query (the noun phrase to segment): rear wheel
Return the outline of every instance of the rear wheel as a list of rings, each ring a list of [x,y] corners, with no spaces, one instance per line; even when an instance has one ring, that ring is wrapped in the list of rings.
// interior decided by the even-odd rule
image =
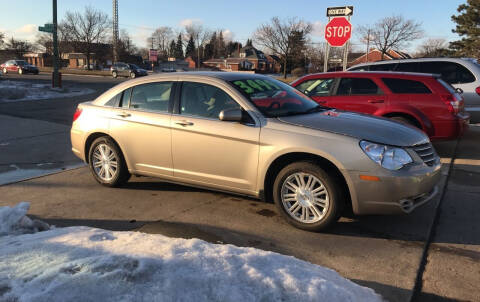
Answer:
[[[400,123],[416,127],[417,128],[419,128],[417,124],[413,121],[412,120],[405,117],[399,116],[393,116],[389,118]]]
[[[119,77],[118,76],[117,72],[115,71],[112,72],[112,77],[115,78]]]
[[[92,144],[89,151],[89,166],[92,173],[95,178],[100,184],[111,187],[119,186],[127,182],[130,177],[123,155],[117,145],[108,137],[104,136],[96,139]]]
[[[20,69],[19,67],[18,72],[19,75],[23,74],[23,71],[21,67]]]
[[[289,223],[301,229],[312,231],[318,231],[325,230],[337,221],[340,216],[345,204],[345,194],[340,184],[341,182],[335,174],[329,173],[314,163],[312,162],[297,162],[289,165],[282,169],[275,180],[273,190],[274,196],[274,200],[278,209]]]
[[[132,78],[132,79],[136,77],[136,74],[133,72],[130,73],[130,78]]]
[[[2,72],[4,73],[2,74],[7,74],[7,69],[5,68],[3,68]]]

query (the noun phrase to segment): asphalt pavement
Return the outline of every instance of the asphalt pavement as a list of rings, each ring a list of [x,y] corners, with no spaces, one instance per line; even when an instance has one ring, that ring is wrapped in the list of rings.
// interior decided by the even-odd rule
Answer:
[[[254,247],[281,253],[331,268],[357,283],[373,288],[389,301],[410,301],[415,287],[421,290],[414,296],[415,301],[454,300],[480,301],[480,291],[478,284],[480,273],[480,229],[476,217],[480,209],[480,126],[473,126],[462,140],[434,144],[443,161],[442,193],[428,204],[407,216],[371,216],[352,218],[342,218],[335,228],[325,233],[314,233],[298,230],[286,223],[272,204],[253,199],[166,183],[154,178],[134,177],[125,187],[113,189],[100,186],[93,178],[86,166],[60,171],[73,156],[69,150],[68,128],[77,103],[91,99],[122,80],[94,77],[64,76],[64,84],[84,85],[97,90],[94,94],[75,98],[0,104],[0,128],[9,130],[0,137],[0,153],[5,164],[29,159],[34,164],[58,160],[58,169],[49,175],[0,186],[0,206],[16,204],[21,201],[31,201],[30,214],[58,226],[86,225],[114,230],[135,230],[175,237],[198,238],[215,243]],[[23,76],[22,80],[48,81],[49,76]],[[430,245],[426,244],[428,239],[432,239]],[[35,145],[42,146],[32,150]],[[10,144],[2,146],[2,142]]]

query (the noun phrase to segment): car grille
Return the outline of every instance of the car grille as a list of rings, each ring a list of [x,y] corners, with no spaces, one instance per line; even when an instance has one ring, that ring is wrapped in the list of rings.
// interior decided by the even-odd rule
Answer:
[[[426,144],[422,144],[414,146],[413,145],[413,149],[419,156],[424,162],[426,164],[429,166],[433,166],[436,160],[437,156],[433,147],[431,143],[424,143]]]

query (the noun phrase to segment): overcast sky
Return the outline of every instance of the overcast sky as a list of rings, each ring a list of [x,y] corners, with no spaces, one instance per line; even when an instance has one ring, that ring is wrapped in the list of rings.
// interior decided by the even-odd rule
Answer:
[[[178,0],[174,1],[156,0],[119,0],[119,19],[120,29],[126,29],[137,46],[146,47],[146,39],[156,27],[165,26],[180,29],[186,24],[194,22],[200,23],[211,29],[223,29],[226,36],[244,43],[261,23],[267,22],[272,16],[287,17],[298,17],[314,24],[313,39],[317,41],[323,41],[323,27],[327,21],[326,12],[326,7],[350,5],[354,5],[354,14],[351,21],[354,28],[359,25],[372,24],[378,19],[396,14],[421,22],[426,33],[426,38],[443,38],[449,41],[458,39],[457,35],[450,31],[455,27],[450,15],[455,14],[459,4],[466,2],[465,0],[413,0],[391,1],[369,0],[336,1],[332,0],[266,0],[262,1],[246,0],[238,1],[216,0]],[[33,42],[37,33],[38,26],[51,21],[51,13],[52,0],[0,0],[0,9],[3,13],[0,24],[0,31],[6,33],[7,37],[13,36],[18,39],[27,39]],[[85,6],[89,5],[112,16],[112,0],[58,0],[58,20],[61,21],[66,11],[83,11]],[[410,46],[409,50],[413,50],[422,41],[418,41]],[[360,47],[356,38],[353,43]]]

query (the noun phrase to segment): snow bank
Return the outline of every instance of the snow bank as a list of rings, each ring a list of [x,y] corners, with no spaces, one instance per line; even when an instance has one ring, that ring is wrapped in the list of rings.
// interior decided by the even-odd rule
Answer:
[[[66,97],[70,97],[93,93],[94,89],[86,88],[70,87],[66,86],[63,88],[51,88],[51,84],[41,84],[29,82],[6,80],[0,80],[0,102],[11,102],[31,100],[36,100]]]
[[[114,232],[86,227],[72,227],[55,229],[39,233],[0,237],[0,301],[201,301],[383,301],[373,290],[358,285],[338,275],[335,271],[287,256],[251,248],[212,244],[196,239],[174,239],[163,236],[132,232]],[[29,208],[24,203],[16,207],[3,212],[9,212],[17,218]]]
[[[7,235],[11,235],[29,233],[34,233],[38,231],[48,230],[49,228],[48,224],[45,223],[38,220],[32,220],[26,216],[25,216],[29,209],[29,203],[25,202],[21,202],[16,206],[12,208],[8,207],[0,207],[0,236]]]

